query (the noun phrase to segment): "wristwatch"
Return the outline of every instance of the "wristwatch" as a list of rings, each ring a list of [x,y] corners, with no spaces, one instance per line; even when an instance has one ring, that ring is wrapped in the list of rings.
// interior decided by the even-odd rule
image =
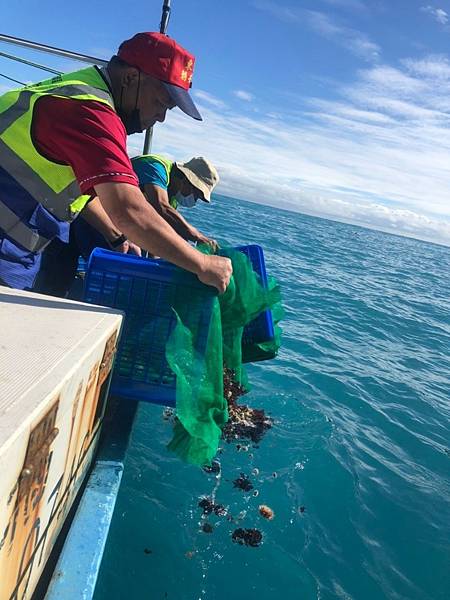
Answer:
[[[123,234],[121,234],[121,235],[112,241],[109,241],[109,245],[113,248],[116,248],[120,246],[126,242],[127,241],[127,237]]]

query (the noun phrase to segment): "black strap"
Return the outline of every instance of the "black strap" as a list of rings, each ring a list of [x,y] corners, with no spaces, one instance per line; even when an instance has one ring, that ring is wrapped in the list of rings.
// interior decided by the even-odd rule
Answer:
[[[122,233],[119,237],[114,240],[109,242],[109,244],[112,248],[116,248],[120,246],[126,242],[127,241],[127,237],[123,234]]]

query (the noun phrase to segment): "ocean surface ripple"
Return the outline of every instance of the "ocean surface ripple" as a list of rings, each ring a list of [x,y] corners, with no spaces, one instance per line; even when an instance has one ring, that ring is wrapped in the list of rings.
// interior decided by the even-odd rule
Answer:
[[[283,346],[277,359],[248,366],[252,390],[245,402],[268,411],[276,423],[257,447],[239,451],[234,444],[224,444],[219,477],[181,463],[165,449],[171,432],[160,407],[142,404],[140,408],[94,600],[199,600],[267,600],[281,597],[285,600],[449,600],[450,587],[450,248],[224,197],[216,196],[211,206],[200,206],[188,213],[194,224],[224,244],[259,243],[264,247],[268,272],[278,278],[282,287],[285,309]],[[212,533],[204,533],[199,497],[212,495],[238,519],[238,526],[222,517],[207,518],[214,528]],[[231,533],[237,527],[258,527],[263,533],[263,543],[258,549],[232,544]],[[234,488],[232,482],[242,472],[249,474],[255,488],[248,494]],[[264,521],[257,512],[260,503],[269,505],[276,512],[273,521]]]

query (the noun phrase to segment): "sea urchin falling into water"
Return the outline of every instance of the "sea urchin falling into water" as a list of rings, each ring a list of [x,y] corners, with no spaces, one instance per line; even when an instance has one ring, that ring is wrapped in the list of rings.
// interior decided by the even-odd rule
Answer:
[[[272,520],[274,518],[275,514],[273,510],[269,506],[265,505],[260,505],[259,508],[259,512],[262,517],[268,520]]]
[[[237,382],[235,372],[227,368],[224,368],[224,396],[227,400],[229,413],[229,422],[223,427],[222,434],[223,438],[228,442],[239,440],[249,440],[255,443],[259,442],[267,430],[272,427],[272,420],[265,413],[263,409],[254,409],[242,404],[237,404],[237,399],[247,392],[242,385]]]
[[[243,545],[254,547],[256,547],[260,545],[262,541],[262,534],[259,530],[255,529],[246,529],[240,528],[233,531],[232,538],[233,542]]]

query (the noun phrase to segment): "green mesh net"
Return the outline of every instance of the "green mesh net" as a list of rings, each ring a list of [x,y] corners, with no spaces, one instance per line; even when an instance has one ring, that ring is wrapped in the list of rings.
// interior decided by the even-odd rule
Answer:
[[[166,345],[166,356],[168,363],[177,376],[176,399],[176,418],[173,438],[167,447],[185,461],[201,466],[210,464],[217,451],[223,427],[228,419],[227,403],[224,397],[223,371],[224,365],[234,372],[236,380],[248,390],[249,386],[242,361],[258,360],[275,356],[279,348],[281,331],[278,322],[283,314],[279,286],[274,278],[269,278],[268,288],[264,288],[254,271],[248,258],[242,253],[233,249],[221,249],[220,254],[230,258],[233,265],[233,276],[225,294],[213,298],[212,313],[206,343],[199,351],[198,336],[200,332],[194,330],[187,317],[187,311],[195,309],[195,303],[205,301],[201,293],[189,298],[189,302],[179,302],[173,307],[177,315],[177,323]],[[262,312],[271,308],[275,327],[275,339],[262,344],[244,347],[244,358],[242,348],[242,336],[244,327]]]

